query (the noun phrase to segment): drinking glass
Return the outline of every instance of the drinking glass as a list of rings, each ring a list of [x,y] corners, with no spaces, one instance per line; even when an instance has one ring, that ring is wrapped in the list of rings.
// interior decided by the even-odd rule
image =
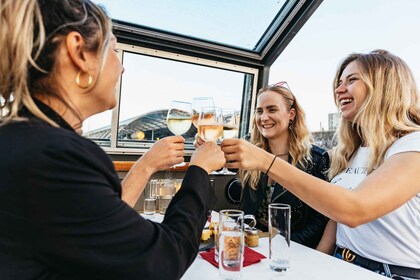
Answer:
[[[190,129],[192,120],[191,121],[192,115],[192,108],[191,103],[187,102],[173,100],[171,103],[171,107],[168,111],[167,118],[167,127],[173,134],[177,135],[181,135],[185,133]],[[172,166],[175,167],[180,166],[184,166],[185,162]]]
[[[198,120],[200,112],[202,107],[214,107],[214,102],[212,97],[194,97],[192,101],[192,123],[198,130]]]
[[[222,135],[222,139],[236,138],[238,136],[239,124],[239,112],[234,109],[226,108],[222,108],[223,130]],[[226,175],[234,175],[237,173],[229,171],[226,167],[221,168],[223,169],[217,174]]]
[[[212,106],[208,107],[202,107],[199,117],[198,124],[198,133],[201,139],[205,141],[217,141],[222,134],[223,130],[223,125],[222,112],[220,108]]]
[[[175,182],[173,180],[169,179],[162,179],[160,180],[159,189],[159,211],[161,214],[165,214],[168,207],[170,203],[176,192]]]
[[[289,270],[290,248],[290,240],[291,234],[290,229],[291,209],[290,205],[278,203],[269,204],[268,212],[269,230],[269,258],[270,268],[275,271],[281,272]]]
[[[150,180],[148,186],[149,187],[145,189],[144,210],[144,214],[147,219],[153,219],[156,212],[157,207],[158,191],[158,181],[156,180]]]
[[[219,213],[218,242],[218,251],[219,273],[220,279],[241,279],[243,262],[244,242],[244,211],[229,209],[227,210],[221,210]],[[216,257],[216,247],[215,249],[215,259]]]

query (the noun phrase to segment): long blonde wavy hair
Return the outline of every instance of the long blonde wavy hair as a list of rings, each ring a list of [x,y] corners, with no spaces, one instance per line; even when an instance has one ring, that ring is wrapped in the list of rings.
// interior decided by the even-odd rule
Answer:
[[[330,179],[344,170],[353,154],[361,144],[367,145],[371,151],[367,164],[369,174],[384,161],[384,156],[389,147],[399,138],[411,132],[420,131],[420,112],[417,87],[410,69],[402,59],[384,50],[377,50],[368,54],[354,53],[346,57],[338,68],[333,84],[334,90],[338,87],[340,78],[344,70],[351,62],[356,61],[359,67],[361,80],[366,84],[367,91],[365,100],[352,121],[342,119],[337,132],[338,144],[332,152],[332,163],[329,173]],[[337,97],[334,93],[336,105],[339,106]]]
[[[79,32],[83,37],[85,41],[84,47],[86,51],[101,54],[102,66],[105,54],[109,44],[111,31],[111,22],[104,10],[87,0],[0,0],[0,119],[0,125],[4,125],[10,122],[25,120],[18,115],[21,108],[25,107],[33,114],[54,126],[58,125],[42,113],[35,104],[32,94],[36,92],[55,96],[70,110],[81,118],[80,114],[74,106],[65,101],[63,97],[65,90],[56,81],[54,73],[58,63],[56,59],[58,48],[67,34],[73,31]]]
[[[263,92],[272,91],[282,96],[289,112],[293,107],[296,112],[294,120],[291,123],[289,127],[289,154],[291,158],[291,163],[302,167],[303,168],[307,166],[312,159],[311,156],[312,141],[313,143],[312,135],[306,125],[305,118],[305,113],[293,94],[287,87],[273,85],[269,85],[260,89],[257,95],[257,99]],[[256,114],[254,111],[250,142],[263,149],[269,152],[271,152],[268,142],[268,139],[263,136],[257,128],[256,119]],[[253,189],[257,189],[258,182],[261,175],[261,171],[241,170],[239,172],[243,187],[247,184]]]

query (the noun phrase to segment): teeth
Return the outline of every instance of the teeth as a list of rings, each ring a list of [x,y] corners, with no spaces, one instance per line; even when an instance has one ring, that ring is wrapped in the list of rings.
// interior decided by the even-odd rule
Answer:
[[[273,124],[269,125],[262,125],[263,128],[270,128],[274,126]]]
[[[341,106],[342,105],[346,103],[349,103],[353,101],[353,99],[342,99],[340,102]]]

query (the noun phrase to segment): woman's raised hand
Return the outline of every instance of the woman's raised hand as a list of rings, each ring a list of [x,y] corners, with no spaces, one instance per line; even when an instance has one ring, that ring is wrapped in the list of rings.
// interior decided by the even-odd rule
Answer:
[[[159,140],[153,144],[151,148],[142,156],[138,162],[152,168],[153,173],[162,170],[170,169],[173,165],[178,164],[184,161],[184,147],[185,139],[181,136],[170,136]]]
[[[222,168],[226,161],[225,160],[224,153],[222,152],[221,147],[211,140],[207,142],[203,142],[200,146],[198,146],[196,150],[192,156],[190,161],[190,165],[195,165],[201,167],[209,173],[218,169]]]
[[[197,148],[206,142],[198,135],[198,132],[195,136],[194,144],[193,142],[195,148]]]
[[[224,153],[227,162],[226,167],[230,169],[239,169],[256,170],[267,171],[263,168],[267,168],[266,164],[267,158],[270,154],[262,149],[247,141],[242,139],[231,138],[223,140],[221,144],[221,148]]]

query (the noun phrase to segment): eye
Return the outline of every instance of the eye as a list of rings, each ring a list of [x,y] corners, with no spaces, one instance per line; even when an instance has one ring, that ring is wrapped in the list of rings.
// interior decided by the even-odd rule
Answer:
[[[258,115],[262,114],[262,110],[261,109],[257,109],[256,112],[257,116]]]
[[[120,51],[118,49],[114,49],[114,52],[118,53]]]
[[[354,81],[359,80],[355,77],[351,77],[350,79],[349,77],[349,83],[353,83]]]

